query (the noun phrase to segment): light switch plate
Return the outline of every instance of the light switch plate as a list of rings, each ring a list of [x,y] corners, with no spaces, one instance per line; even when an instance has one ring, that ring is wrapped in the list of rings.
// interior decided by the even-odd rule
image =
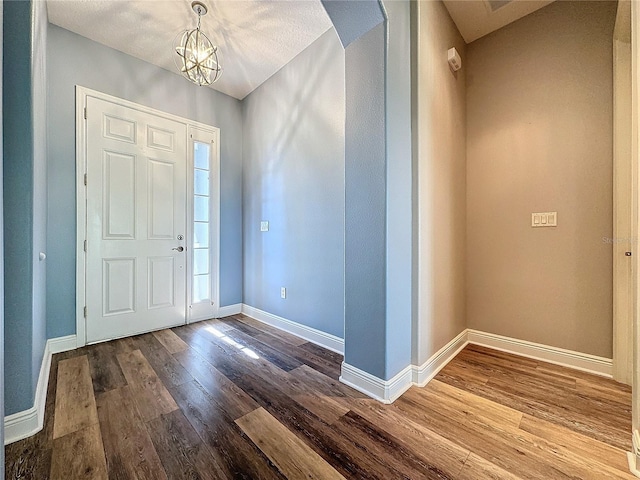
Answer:
[[[260,227],[260,231],[262,232],[266,232],[269,231],[269,222],[267,221],[261,221]]]
[[[553,227],[557,226],[557,212],[539,212],[531,214],[531,227]]]

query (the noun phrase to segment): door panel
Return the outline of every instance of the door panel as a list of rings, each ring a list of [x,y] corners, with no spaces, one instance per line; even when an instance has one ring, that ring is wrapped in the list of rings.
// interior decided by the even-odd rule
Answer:
[[[148,308],[153,309],[169,307],[174,307],[175,280],[174,276],[175,266],[174,257],[153,257],[148,259],[148,275],[149,291]]]
[[[159,128],[151,126],[147,126],[147,131],[148,147],[164,150],[170,152],[174,152],[175,140],[175,132],[163,130]]]
[[[135,312],[135,258],[105,258],[103,261],[103,296],[102,300],[103,308],[103,316],[108,316],[126,313],[131,313]]]
[[[136,160],[135,156],[113,152],[105,151],[103,157],[103,184],[102,188],[103,216],[103,239],[135,239],[135,172]]]
[[[173,239],[174,227],[172,215],[167,215],[167,212],[171,212],[175,199],[173,180],[175,175],[173,164],[154,160],[150,160],[149,165],[150,169],[148,179],[148,213],[149,239]]]
[[[87,307],[87,342],[93,342],[135,334],[185,323],[186,313],[186,251],[179,251],[177,247],[186,245],[186,179],[187,157],[185,124],[87,96],[87,255],[86,285]]]

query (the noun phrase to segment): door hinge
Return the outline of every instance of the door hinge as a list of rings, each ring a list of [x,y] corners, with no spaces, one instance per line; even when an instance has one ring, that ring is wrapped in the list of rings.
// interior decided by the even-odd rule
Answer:
[[[83,311],[84,318],[87,318],[87,308],[85,305]]]
[[[89,118],[87,116],[87,107],[84,107],[84,119],[85,119]]]
[[[84,252],[87,252],[87,241],[85,238],[84,243]]]
[[[85,172],[84,177],[84,184],[86,187],[87,183],[87,175]]]

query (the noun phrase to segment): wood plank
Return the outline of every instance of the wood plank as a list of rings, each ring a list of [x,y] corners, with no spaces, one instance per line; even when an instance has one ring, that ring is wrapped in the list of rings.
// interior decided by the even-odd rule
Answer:
[[[577,455],[588,456],[604,464],[609,464],[610,466],[623,472],[628,471],[628,462],[625,451],[621,450],[568,429],[528,415],[524,415],[519,427],[521,429],[532,434],[561,446],[573,452]]]
[[[39,436],[41,432],[32,437],[21,440],[5,446],[5,479],[45,479],[49,478],[51,468],[52,452],[51,446],[46,446],[33,438]]]
[[[255,369],[255,373],[269,383],[277,383],[279,389],[293,400],[317,416],[330,426],[349,411],[349,407],[335,400],[329,396],[321,395],[313,388],[308,386],[289,372],[284,371],[264,359],[255,359],[255,363],[259,364],[259,368]]]
[[[508,396],[515,402],[527,397],[529,405],[521,405],[515,408],[538,418],[553,422],[621,449],[630,451],[631,445],[631,439],[626,427],[626,421],[615,412],[608,411],[596,402],[588,401],[583,397],[564,395],[553,395],[548,392],[542,392],[536,389],[523,389],[512,383],[491,379],[486,387]]]
[[[230,380],[192,349],[176,353],[175,357],[206,391],[211,397],[215,399],[228,415],[233,419],[238,418],[260,407],[251,397],[239,388]]]
[[[331,363],[340,368],[344,357],[342,354],[332,351],[316,344],[312,342],[308,342],[299,346],[299,348],[315,355],[322,358],[327,362]]]
[[[472,367],[461,362],[459,362],[454,359],[441,370],[435,378],[446,383],[452,384],[452,380],[459,382],[467,383],[468,382],[480,385],[486,384],[489,379],[488,376],[478,372]],[[443,376],[449,379],[450,380],[443,380]]]
[[[608,404],[617,411],[620,409],[625,410],[627,415],[631,415],[632,405],[632,393],[625,388],[618,388],[609,384],[598,382],[593,380],[577,379],[576,389],[579,393],[591,398],[597,398]]]
[[[83,355],[58,362],[58,367],[53,438],[55,439],[98,423],[98,419],[89,364],[87,356]]]
[[[162,345],[152,334],[144,334],[133,338],[136,345],[161,380],[166,385],[179,385],[193,380],[193,378],[167,350]]]
[[[246,440],[238,426],[225,413],[218,405],[215,400],[208,395],[196,381],[178,386],[172,387],[171,390],[183,413],[200,437],[210,448],[216,462],[221,468],[227,478],[252,480],[256,479],[267,480],[277,479],[281,480],[285,478],[254,444]]]
[[[212,319],[201,321],[191,325],[198,326],[203,325],[215,327],[217,330],[223,331],[233,328],[225,321],[230,317],[224,317],[220,319]]]
[[[456,358],[456,363],[469,366],[491,378],[507,381],[519,381],[525,377],[529,385],[544,389],[556,387],[566,390],[575,388],[576,382],[575,377],[569,377],[552,371],[541,369],[541,363],[538,361],[474,345],[470,345],[462,351]]]
[[[228,355],[233,355],[240,354],[240,348],[238,348],[237,341],[228,335],[236,331],[232,328],[227,328],[221,331],[220,326],[212,325],[210,321],[205,321],[194,324],[191,324],[181,328],[179,332],[189,335],[189,343],[192,348],[200,344],[199,339],[216,345]]]
[[[167,476],[135,404],[132,386],[127,386],[100,394],[97,398],[98,413],[107,463],[109,478],[151,480],[167,480]]]
[[[94,424],[53,440],[53,453],[51,469],[51,480],[108,480],[104,450],[99,425]]]
[[[294,358],[336,380],[339,379],[341,372],[341,362],[337,363],[333,360],[329,360],[323,356],[318,355],[314,353],[314,349],[309,348],[308,346],[313,344],[305,344],[291,352],[291,354]]]
[[[631,416],[631,411],[624,411],[622,407],[613,412],[610,404],[602,399],[581,394],[576,388],[572,389],[549,385],[544,388],[527,382],[528,378],[520,377],[512,380],[499,379],[495,378],[490,379],[487,385],[514,396],[525,396],[541,404],[547,405],[549,413],[561,413],[565,415],[576,415],[580,416],[591,415],[597,418],[598,422],[613,428],[624,428],[626,423],[621,413]]]
[[[468,416],[438,404],[436,408],[428,403],[417,403],[402,396],[394,404],[403,414],[412,420],[432,430],[437,431],[440,435],[511,473],[517,475],[524,472],[527,479],[535,480],[562,479],[569,478],[554,467],[520,446],[518,442],[514,442],[506,436],[488,435],[481,429],[473,428],[468,422]]]
[[[236,320],[256,329],[257,330],[275,337],[293,346],[299,346],[308,342],[306,340],[260,321],[254,319],[242,314],[231,316]],[[222,321],[226,320],[224,317]]]
[[[499,467],[493,463],[473,453],[470,453],[457,479],[461,480],[523,480],[525,477],[519,477]]]
[[[175,328],[175,333],[189,345],[191,349],[197,352],[202,356],[210,363],[215,366],[217,365],[217,360],[240,354],[240,351],[228,345],[222,346],[213,341],[212,334],[204,335],[198,334],[198,330],[191,325]]]
[[[395,403],[399,408],[409,410],[412,416],[428,418],[432,421],[438,418],[440,431],[448,430],[445,435],[475,453],[517,476],[540,479],[553,478],[613,479],[628,478],[621,472],[588,457],[576,455],[561,446],[514,427],[468,414],[463,422],[449,421],[455,409],[449,406],[423,399],[418,403],[402,398]]]
[[[178,410],[159,417],[149,422],[147,426],[150,436],[168,477],[173,480],[223,480],[228,478],[222,469],[216,462],[212,453],[192,427],[182,413]]]
[[[348,407],[351,403],[351,399],[370,399],[366,395],[318,371],[307,365],[303,365],[295,369],[290,372],[294,377],[319,393],[323,395],[328,396]]]
[[[276,336],[266,334],[239,321],[232,317],[227,320],[235,330],[235,334],[251,345],[254,349],[258,350],[266,348],[284,352],[293,359],[306,364],[320,371],[333,378],[338,379],[340,374],[341,362],[342,356],[338,361],[334,353],[310,343],[306,342],[298,346],[288,344]],[[287,365],[283,366],[271,357],[267,356],[266,358],[287,372],[292,369]],[[233,336],[233,330],[228,333]]]
[[[612,379],[559,365],[544,362],[540,362],[540,364],[536,369],[542,371],[552,373],[556,375],[576,380],[582,380],[588,382],[593,382],[601,386],[610,388],[631,394],[631,387],[627,385],[618,382]]]
[[[189,348],[188,344],[179,337],[170,329],[166,329],[159,331],[153,332],[153,334],[157,340],[161,343],[168,352],[168,353],[173,354],[183,351]]]
[[[322,457],[344,476],[348,478],[368,479],[395,478],[399,473],[361,449],[354,447],[353,442],[346,438],[333,428],[321,420],[317,416],[295,401],[283,390],[277,382],[270,383],[266,382],[254,372],[247,370],[233,371],[239,366],[227,365],[220,365],[227,377],[233,377],[235,383],[246,392],[250,394],[255,400],[281,423],[309,445]]]
[[[489,349],[473,346],[471,350],[465,348],[452,363],[463,362],[490,376],[489,381],[484,385],[469,383],[452,383],[455,387],[535,417],[557,424],[625,450],[631,448],[629,435],[630,415],[622,409],[613,407],[600,397],[587,395],[578,388],[578,380],[593,381],[602,386],[612,386],[615,390],[616,382],[611,381],[577,371],[575,377],[569,377],[569,369],[539,362],[533,369],[534,362],[524,359],[519,366],[519,357],[502,352],[494,352]],[[447,377],[439,377],[445,382],[451,382]]]
[[[288,478],[303,478],[324,480],[345,478],[321,457],[262,408],[259,408],[235,421],[249,437],[279,469]]]
[[[120,365],[129,385],[137,407],[143,421],[147,421],[175,410],[178,408],[174,400],[153,369],[140,351],[141,350],[135,350],[131,352],[118,354],[117,358]]]
[[[408,418],[399,410],[392,405],[385,405],[371,399],[354,401],[352,407],[352,411],[388,432],[403,444],[405,448],[413,452],[413,455],[432,467],[434,471],[446,472],[447,475],[455,477],[462,467],[470,452],[432,430]]]
[[[476,417],[470,417],[468,421],[469,426],[482,435],[484,439],[493,438],[512,444],[522,452],[526,452],[527,457],[536,459],[541,463],[552,467],[560,478],[575,478],[599,480],[610,479],[629,479],[633,478],[629,473],[620,471],[608,465],[603,464],[588,456],[578,455],[560,445],[546,439],[528,433],[523,430],[510,427],[504,427],[498,424],[485,422]]]
[[[210,333],[209,332],[208,336],[219,345],[224,346],[224,344],[231,345],[239,352],[244,348],[248,348],[260,357],[265,359],[283,370],[288,371],[301,365],[303,363],[289,354],[291,349],[296,347],[287,346],[287,349],[274,347],[268,345],[245,333],[239,330],[233,328],[224,331],[222,336]],[[207,335],[207,327],[197,331],[201,335]]]
[[[416,455],[413,449],[409,448],[402,442],[388,432],[352,411],[340,419],[333,427],[356,448],[363,451],[368,456],[373,457],[396,473],[392,476],[406,477],[417,480],[421,479],[436,480],[454,479],[461,468],[462,463],[454,462],[447,465],[444,469],[439,467],[445,462],[432,463],[424,460],[422,456]],[[466,458],[466,451],[462,457]]]
[[[421,389],[415,388],[410,389],[407,393],[410,396],[428,397],[440,402],[445,402],[449,403],[459,410],[468,411],[481,418],[485,418],[496,422],[500,422],[513,427],[518,427],[523,416],[522,412],[513,409],[453,387],[441,382],[434,378],[427,386]]]
[[[309,388],[290,374],[263,358],[254,358],[243,356],[228,357],[225,361],[218,361],[218,366],[224,369],[226,374],[231,374],[234,380],[239,376],[246,374],[251,374],[260,378],[263,383],[272,385],[287,396],[288,401],[293,400],[306,408],[327,423],[331,424],[336,421],[350,409],[327,396],[319,395],[317,391]]]
[[[116,342],[105,342],[93,346],[87,353],[93,385],[94,393],[97,394],[117,388],[125,386],[127,383],[116,357],[118,350]]]
[[[138,349],[132,337],[127,337],[125,338],[117,339],[107,343],[113,343],[116,353],[116,355],[120,353],[128,353]]]
[[[155,334],[123,339],[53,355],[43,430],[34,436],[6,447],[6,477],[39,479],[87,477],[80,462],[96,457],[64,459],[68,452],[83,449],[87,432],[100,427],[109,479],[188,479],[233,478],[283,480],[286,476],[234,421],[261,408],[287,431],[345,478],[371,479],[392,478],[533,479],[630,479],[623,450],[609,444],[619,441],[629,442],[631,389],[607,379],[480,347],[469,346],[447,365],[425,389],[413,388],[392,405],[382,405],[319,371],[338,366],[337,355],[309,343],[292,345],[256,324],[236,319],[207,321],[171,330],[185,348],[171,354]],[[68,369],[70,362],[80,362],[88,360],[90,375],[73,375],[73,387],[82,376],[87,391],[103,392],[96,396],[98,422],[54,439],[59,365]],[[63,466],[73,470],[59,475]]]

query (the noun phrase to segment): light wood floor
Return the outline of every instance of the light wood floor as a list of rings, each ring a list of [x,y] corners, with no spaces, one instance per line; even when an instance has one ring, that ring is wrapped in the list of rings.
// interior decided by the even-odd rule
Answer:
[[[341,356],[240,315],[92,346],[53,356],[43,432],[6,447],[7,479],[178,479],[419,479],[635,479],[628,473],[625,451],[630,449],[631,389],[614,382],[568,369],[469,345],[425,388],[412,388],[392,405],[382,405],[337,382]]]

